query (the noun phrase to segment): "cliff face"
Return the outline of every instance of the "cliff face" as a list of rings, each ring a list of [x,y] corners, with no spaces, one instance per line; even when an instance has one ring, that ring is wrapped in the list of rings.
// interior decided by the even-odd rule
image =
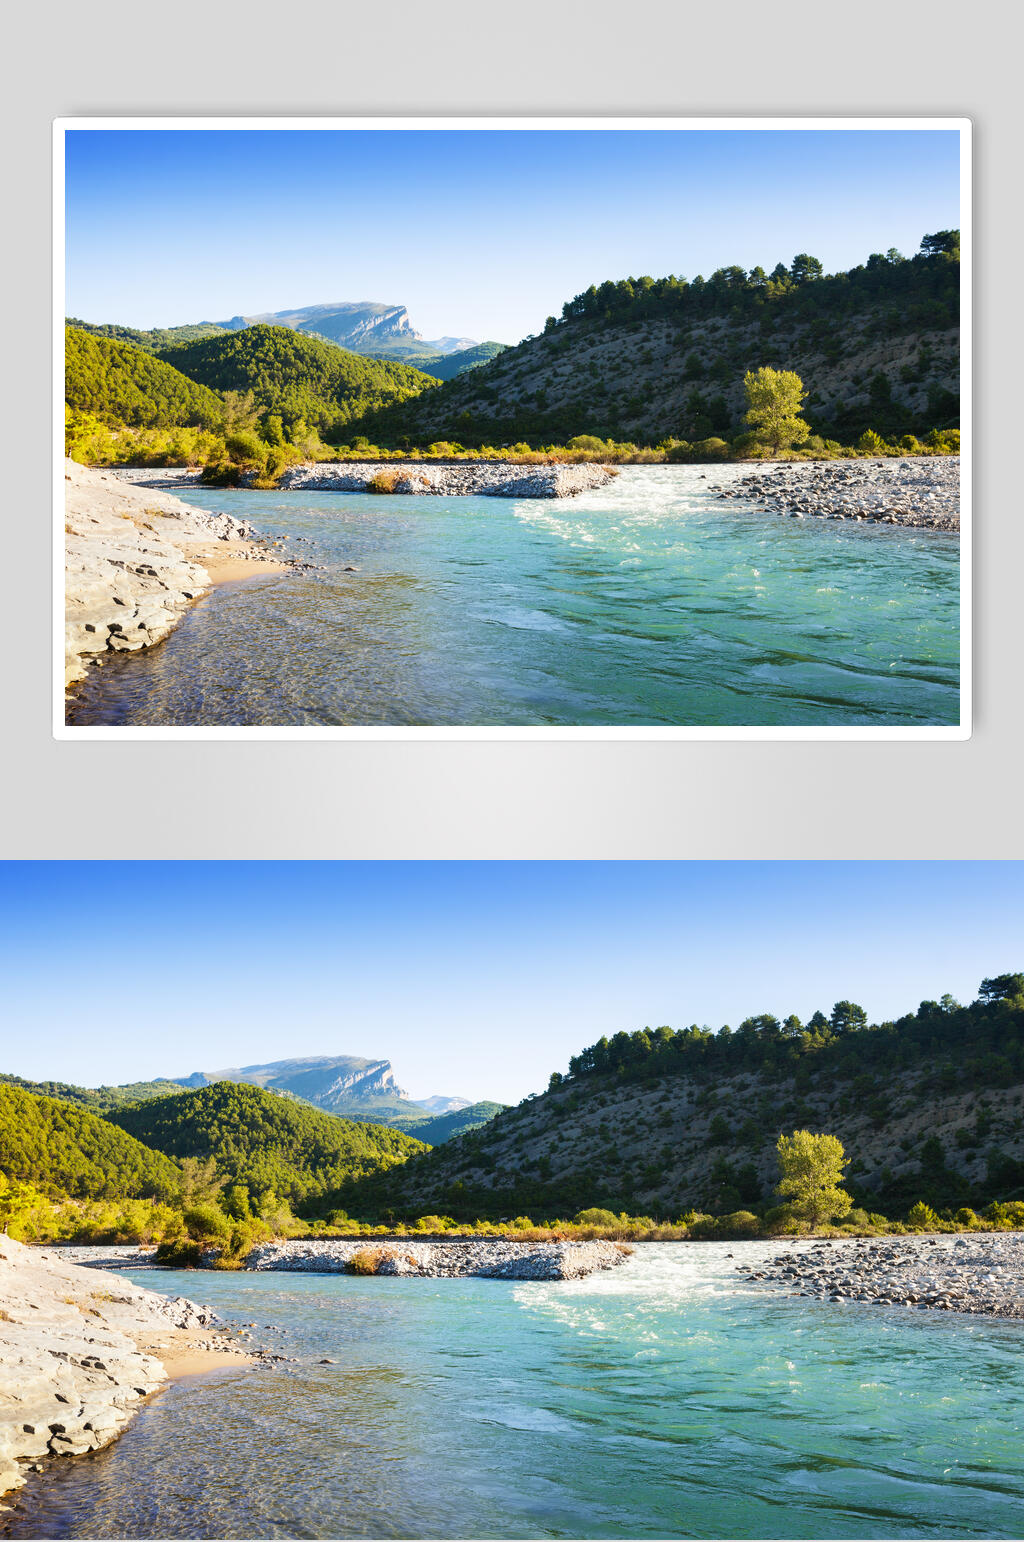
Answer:
[[[421,335],[413,329],[406,307],[365,302],[333,302],[280,312],[236,317],[222,324],[231,330],[240,330],[257,322],[283,326],[328,338],[342,346],[357,351],[368,342],[391,340],[418,341]]]
[[[220,1070],[208,1073],[197,1072],[179,1083],[188,1086],[205,1085],[220,1081],[239,1081],[292,1094],[333,1112],[347,1111],[351,1105],[381,1100],[398,1104],[409,1096],[397,1085],[389,1060],[370,1060],[360,1057],[338,1056],[334,1057],[310,1057]]]

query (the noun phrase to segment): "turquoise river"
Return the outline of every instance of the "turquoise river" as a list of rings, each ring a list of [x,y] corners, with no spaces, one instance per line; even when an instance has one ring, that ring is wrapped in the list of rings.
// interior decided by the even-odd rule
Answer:
[[[25,1489],[0,1531],[16,1538],[1019,1538],[1024,1530],[1024,1324],[928,1311],[809,1301],[746,1285],[735,1269],[778,1251],[767,1244],[647,1244],[621,1269],[571,1283],[362,1278],[334,1275],[131,1272],[136,1282],[210,1302],[227,1320],[257,1323],[256,1335],[294,1360],[279,1366],[229,1370],[180,1381],[155,1394],[118,1443],[89,1457],[56,1460]]]
[[[716,494],[746,468],[626,467],[611,486],[570,500],[542,500],[190,489],[181,495],[196,505],[242,516],[317,569],[226,585],[194,606],[169,640],[145,654],[116,657],[79,687],[69,720],[73,725],[322,726],[805,726],[917,727],[955,724],[959,717],[959,538],[927,531],[773,515]]]

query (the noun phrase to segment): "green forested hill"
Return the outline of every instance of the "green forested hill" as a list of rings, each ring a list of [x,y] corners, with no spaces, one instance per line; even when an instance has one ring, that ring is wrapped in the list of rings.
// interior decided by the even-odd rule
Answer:
[[[404,364],[368,358],[284,327],[260,324],[165,351],[162,357],[189,378],[217,391],[252,392],[257,410],[281,416],[286,432],[302,421],[326,438],[336,437],[343,428],[364,415],[436,387],[434,378]]]
[[[110,1111],[109,1120],[145,1144],[174,1157],[213,1158],[218,1174],[247,1189],[253,1202],[271,1192],[299,1207],[314,1208],[342,1184],[383,1170],[428,1148],[397,1130],[340,1119],[293,1099],[244,1083],[222,1082]]]
[[[154,352],[176,345],[223,333],[225,329],[217,323],[204,322],[160,329],[140,330],[114,323],[96,324],[68,317],[65,324],[92,335],[129,343],[145,351]]]
[[[889,436],[957,426],[959,410],[959,231],[944,231],[925,238],[916,257],[876,253],[848,272],[825,276],[817,259],[802,253],[771,271],[727,267],[705,277],[628,278],[592,285],[564,304],[561,318],[549,317],[542,333],[445,382],[439,391],[371,415],[360,427],[374,442],[454,440],[463,444],[561,443],[581,433],[646,444],[673,437],[696,442],[710,435],[734,436],[743,429],[743,375],[764,365],[797,372],[811,391],[804,412],[816,434],[848,442],[869,427]]]
[[[432,360],[422,362],[419,368],[440,380],[448,380],[489,361],[506,350],[506,345],[493,341],[486,341],[452,354],[441,355]]]
[[[484,1100],[452,1112],[436,1115],[414,1122],[404,1123],[403,1128],[410,1134],[432,1146],[441,1144],[466,1131],[480,1127],[488,1122],[507,1106],[493,1101]]]
[[[871,1024],[858,1004],[845,1000],[803,1022],[759,1012],[735,1028],[644,1029],[600,1040],[552,1075],[550,1089],[392,1173],[359,1185],[348,1208],[441,1213],[457,1216],[568,1215],[592,1205],[672,1219],[691,1207],[721,1213],[771,1202],[777,1136],[801,1128],[838,1135],[852,1160],[848,1185],[868,1209],[899,1215],[920,1199],[938,1208],[1024,1198],[1024,974],[1008,974],[983,981],[976,1002],[928,1001],[898,1020]]]
[[[182,1187],[179,1165],[87,1109],[59,1100],[38,1096],[14,1085],[0,1085],[0,1173],[13,1181],[27,1183],[49,1193],[87,1199],[174,1198]]]
[[[183,1090],[178,1083],[166,1079],[113,1086],[106,1085],[96,1088],[87,1088],[58,1081],[34,1082],[8,1073],[0,1073],[0,1084],[19,1087],[36,1095],[73,1103],[99,1113],[103,1113],[114,1107],[152,1097],[169,1095]]]
[[[162,428],[193,426],[211,429],[219,427],[224,421],[224,404],[214,392],[192,380],[166,362],[132,344],[90,334],[70,326],[66,330],[65,367],[67,404],[77,412],[92,414],[112,425],[127,425],[134,428]]]

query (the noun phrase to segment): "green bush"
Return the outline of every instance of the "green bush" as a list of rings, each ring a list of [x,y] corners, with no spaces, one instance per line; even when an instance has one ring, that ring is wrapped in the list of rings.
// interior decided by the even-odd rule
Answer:
[[[718,461],[728,459],[730,448],[727,442],[720,438],[712,437],[695,442],[692,447],[692,458],[696,461]]]
[[[186,1207],[183,1212],[184,1227],[190,1237],[198,1241],[207,1241],[227,1239],[231,1232],[231,1222],[218,1205],[210,1201]]]
[[[735,437],[731,442],[730,451],[732,457],[736,459],[763,458],[767,453],[766,449],[755,432],[746,432]]]
[[[739,1210],[718,1218],[715,1227],[716,1234],[726,1238],[758,1237],[762,1231],[762,1223],[759,1217],[751,1211]]]
[[[414,1228],[421,1232],[432,1232],[437,1233],[455,1229],[457,1224],[452,1217],[434,1214],[418,1217]]]
[[[937,1230],[939,1225],[939,1216],[931,1207],[922,1201],[918,1201],[909,1211],[907,1221],[909,1226],[917,1230]]]
[[[620,1224],[618,1216],[610,1210],[598,1207],[592,1207],[580,1211],[574,1216],[573,1221],[575,1225],[605,1227],[616,1227]]]
[[[802,1223],[797,1216],[794,1207],[789,1204],[780,1204],[767,1209],[763,1217],[763,1227],[766,1233],[773,1235],[796,1233],[803,1229]]]
[[[242,429],[225,436],[225,445],[231,461],[236,464],[254,463],[262,467],[266,458],[268,447],[255,430],[249,429]]]
[[[872,429],[867,429],[861,435],[856,446],[859,451],[872,455],[883,455],[886,451],[887,447],[884,440]]]

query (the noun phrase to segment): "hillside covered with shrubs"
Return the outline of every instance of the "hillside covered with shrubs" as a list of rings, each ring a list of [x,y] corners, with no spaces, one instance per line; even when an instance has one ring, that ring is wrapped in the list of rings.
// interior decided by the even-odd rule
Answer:
[[[360,427],[374,442],[450,440],[470,447],[522,441],[535,448],[582,435],[652,447],[673,440],[691,445],[714,438],[730,442],[744,434],[742,381],[746,372],[766,366],[798,373],[812,390],[805,411],[816,439],[851,445],[868,429],[887,442],[959,426],[959,231],[925,236],[920,252],[909,259],[891,249],[842,274],[824,275],[820,261],[804,253],[770,271],[726,267],[705,278],[627,278],[591,286],[565,303],[560,317],[549,317],[543,331],[425,397],[369,415]]]
[[[762,1013],[716,1032],[705,1026],[643,1029],[599,1040],[552,1074],[548,1090],[392,1173],[355,1185],[348,1208],[411,1213],[424,1208],[454,1216],[571,1215],[588,1205],[668,1220],[693,1209],[713,1214],[770,1205],[778,1137],[797,1128],[838,1136],[852,1157],[848,1184],[858,1203],[871,1211],[899,1216],[920,1200],[940,1211],[1024,1198],[1024,975],[1010,974],[983,981],[976,1002],[928,1001],[896,1021],[871,1024],[855,1002],[842,1001],[806,1021]]]

